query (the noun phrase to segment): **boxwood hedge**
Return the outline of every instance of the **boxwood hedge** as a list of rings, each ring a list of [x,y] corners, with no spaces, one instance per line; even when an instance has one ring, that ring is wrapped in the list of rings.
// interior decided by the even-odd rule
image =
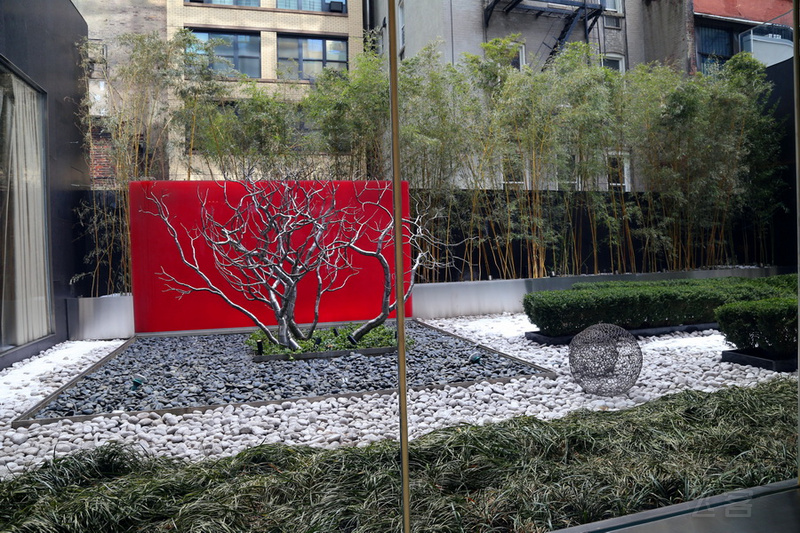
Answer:
[[[553,291],[541,291],[527,294],[523,300],[524,309],[530,320],[539,327],[542,334],[552,336],[573,335],[591,325],[603,322],[612,323],[627,329],[633,329],[714,322],[716,318],[714,312],[717,307],[731,302],[760,300],[790,295],[796,297],[797,275],[789,275],[770,278],[719,278],[696,280],[632,281],[615,281],[592,283],[577,283],[571,290]]]
[[[796,298],[786,297],[747,302],[733,302],[719,307],[715,312],[717,322],[726,339],[740,349],[760,348],[773,355],[780,357],[788,357],[797,353],[798,320],[798,302]]]

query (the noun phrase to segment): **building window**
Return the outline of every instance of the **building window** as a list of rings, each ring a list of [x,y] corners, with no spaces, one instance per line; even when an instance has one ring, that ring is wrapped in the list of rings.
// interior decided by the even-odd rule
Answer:
[[[342,13],[346,12],[346,0],[277,0],[277,8],[291,10],[299,10],[319,12],[323,12]]]
[[[622,29],[622,18],[618,16],[603,16],[604,23],[604,27],[611,29]]]
[[[207,32],[195,31],[194,33],[200,41],[219,40],[223,42],[214,46],[214,51],[217,56],[230,62],[230,64],[223,62],[217,62],[211,66],[216,70],[222,72],[229,72],[231,68],[251,78],[261,78],[260,41],[260,36],[255,34],[237,33]]]
[[[714,68],[720,66],[733,56],[735,52],[734,47],[734,43],[736,36],[733,31],[720,28],[706,27],[700,26],[696,28],[697,49],[699,68],[704,74],[708,74]]]
[[[278,36],[278,59],[279,77],[286,79],[307,79],[312,80],[319,76],[325,68],[341,71],[347,70],[348,62],[347,40],[337,39],[315,38]]]
[[[621,8],[622,0],[605,0],[605,9],[606,11],[610,11],[621,12]]]
[[[610,153],[607,158],[607,187],[609,191],[617,191],[624,192],[630,190],[630,160],[629,155],[617,153]]]
[[[512,67],[518,70],[522,70],[522,67],[526,65],[526,51],[525,44],[521,43],[517,43],[519,47],[517,51],[517,55],[512,59],[511,64]]]
[[[236,6],[259,7],[261,0],[188,0],[189,3],[208,4],[221,5]]]
[[[14,74],[0,66],[0,214],[0,329],[0,352],[52,334],[52,299],[49,267],[46,206],[45,165],[44,97]]]
[[[624,73],[625,71],[625,63],[624,56],[617,54],[610,53],[608,54],[604,54],[602,60],[602,64],[604,67]]]

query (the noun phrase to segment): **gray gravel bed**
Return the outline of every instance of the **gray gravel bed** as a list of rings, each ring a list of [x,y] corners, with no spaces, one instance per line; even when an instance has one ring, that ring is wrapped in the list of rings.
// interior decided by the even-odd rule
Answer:
[[[289,361],[252,362],[251,350],[244,345],[245,334],[139,338],[122,353],[60,395],[33,417],[39,419],[98,414],[116,411],[143,411],[234,403],[273,401],[390,389],[397,387],[397,354],[366,356],[356,353],[339,357]],[[485,380],[537,374],[536,368],[479,347],[469,342],[414,322],[406,324],[407,337],[411,340],[407,355],[407,382],[410,387],[416,387]],[[144,383],[134,389],[136,375],[145,377]]]

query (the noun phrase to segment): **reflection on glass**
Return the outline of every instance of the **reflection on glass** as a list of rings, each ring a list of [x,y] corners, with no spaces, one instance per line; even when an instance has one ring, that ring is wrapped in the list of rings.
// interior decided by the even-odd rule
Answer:
[[[338,71],[347,70],[347,41],[334,39],[296,37],[278,36],[278,53],[279,77],[283,79],[313,79],[319,76],[324,68],[331,68]]]
[[[218,42],[214,48],[215,54],[224,61],[215,62],[212,66],[213,69],[224,74],[230,74],[230,68],[255,79],[260,77],[260,36],[252,34],[224,33],[220,32],[194,32],[195,36],[202,41],[214,40]]]
[[[312,59],[323,60],[323,41],[320,39],[302,39],[303,46],[302,47],[303,59],[307,60]]]
[[[52,333],[50,279],[49,270],[46,219],[44,157],[44,131],[43,96],[13,74],[0,66],[0,351],[33,341]]]

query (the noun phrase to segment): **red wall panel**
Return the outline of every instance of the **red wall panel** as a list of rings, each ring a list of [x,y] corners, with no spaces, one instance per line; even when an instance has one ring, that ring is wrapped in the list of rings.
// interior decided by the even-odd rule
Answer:
[[[793,4],[792,0],[694,0],[694,12],[698,13],[763,22],[769,21],[786,13],[792,9]]]
[[[130,187],[131,234],[135,325],[137,333],[184,331],[255,326],[249,318],[226,303],[220,296],[204,292],[182,295],[170,290],[161,273],[165,272],[183,282],[203,286],[200,276],[182,263],[177,244],[167,230],[166,222],[152,213],[156,210],[153,198],[161,199],[169,212],[169,219],[178,231],[180,243],[188,251],[189,235],[196,231],[202,221],[201,198],[207,198],[207,203],[225,217],[225,200],[235,198],[235,183],[194,181],[156,182],[133,182]],[[357,255],[353,259],[348,279],[341,289],[323,296],[320,308],[320,322],[363,321],[379,315],[383,285],[383,272],[376,259]],[[361,213],[368,213],[371,223],[383,227],[390,223],[393,202],[390,182],[309,182],[292,182],[293,187],[312,189],[328,186],[340,206],[347,206]],[[314,284],[309,281],[300,286],[296,316],[299,323],[312,321]],[[201,239],[196,239],[194,247],[198,262],[214,283],[223,284],[223,277],[215,271],[212,252]],[[266,305],[247,301],[235,293],[226,290],[226,294],[258,315],[259,319],[270,325],[275,324],[274,314]],[[408,186],[402,185],[403,217],[408,217]],[[393,247],[389,244],[382,253],[394,270]],[[410,246],[406,243],[402,249],[407,263],[410,256]],[[411,300],[406,304],[406,314],[411,316]],[[386,211],[373,207],[372,203],[382,206]]]

